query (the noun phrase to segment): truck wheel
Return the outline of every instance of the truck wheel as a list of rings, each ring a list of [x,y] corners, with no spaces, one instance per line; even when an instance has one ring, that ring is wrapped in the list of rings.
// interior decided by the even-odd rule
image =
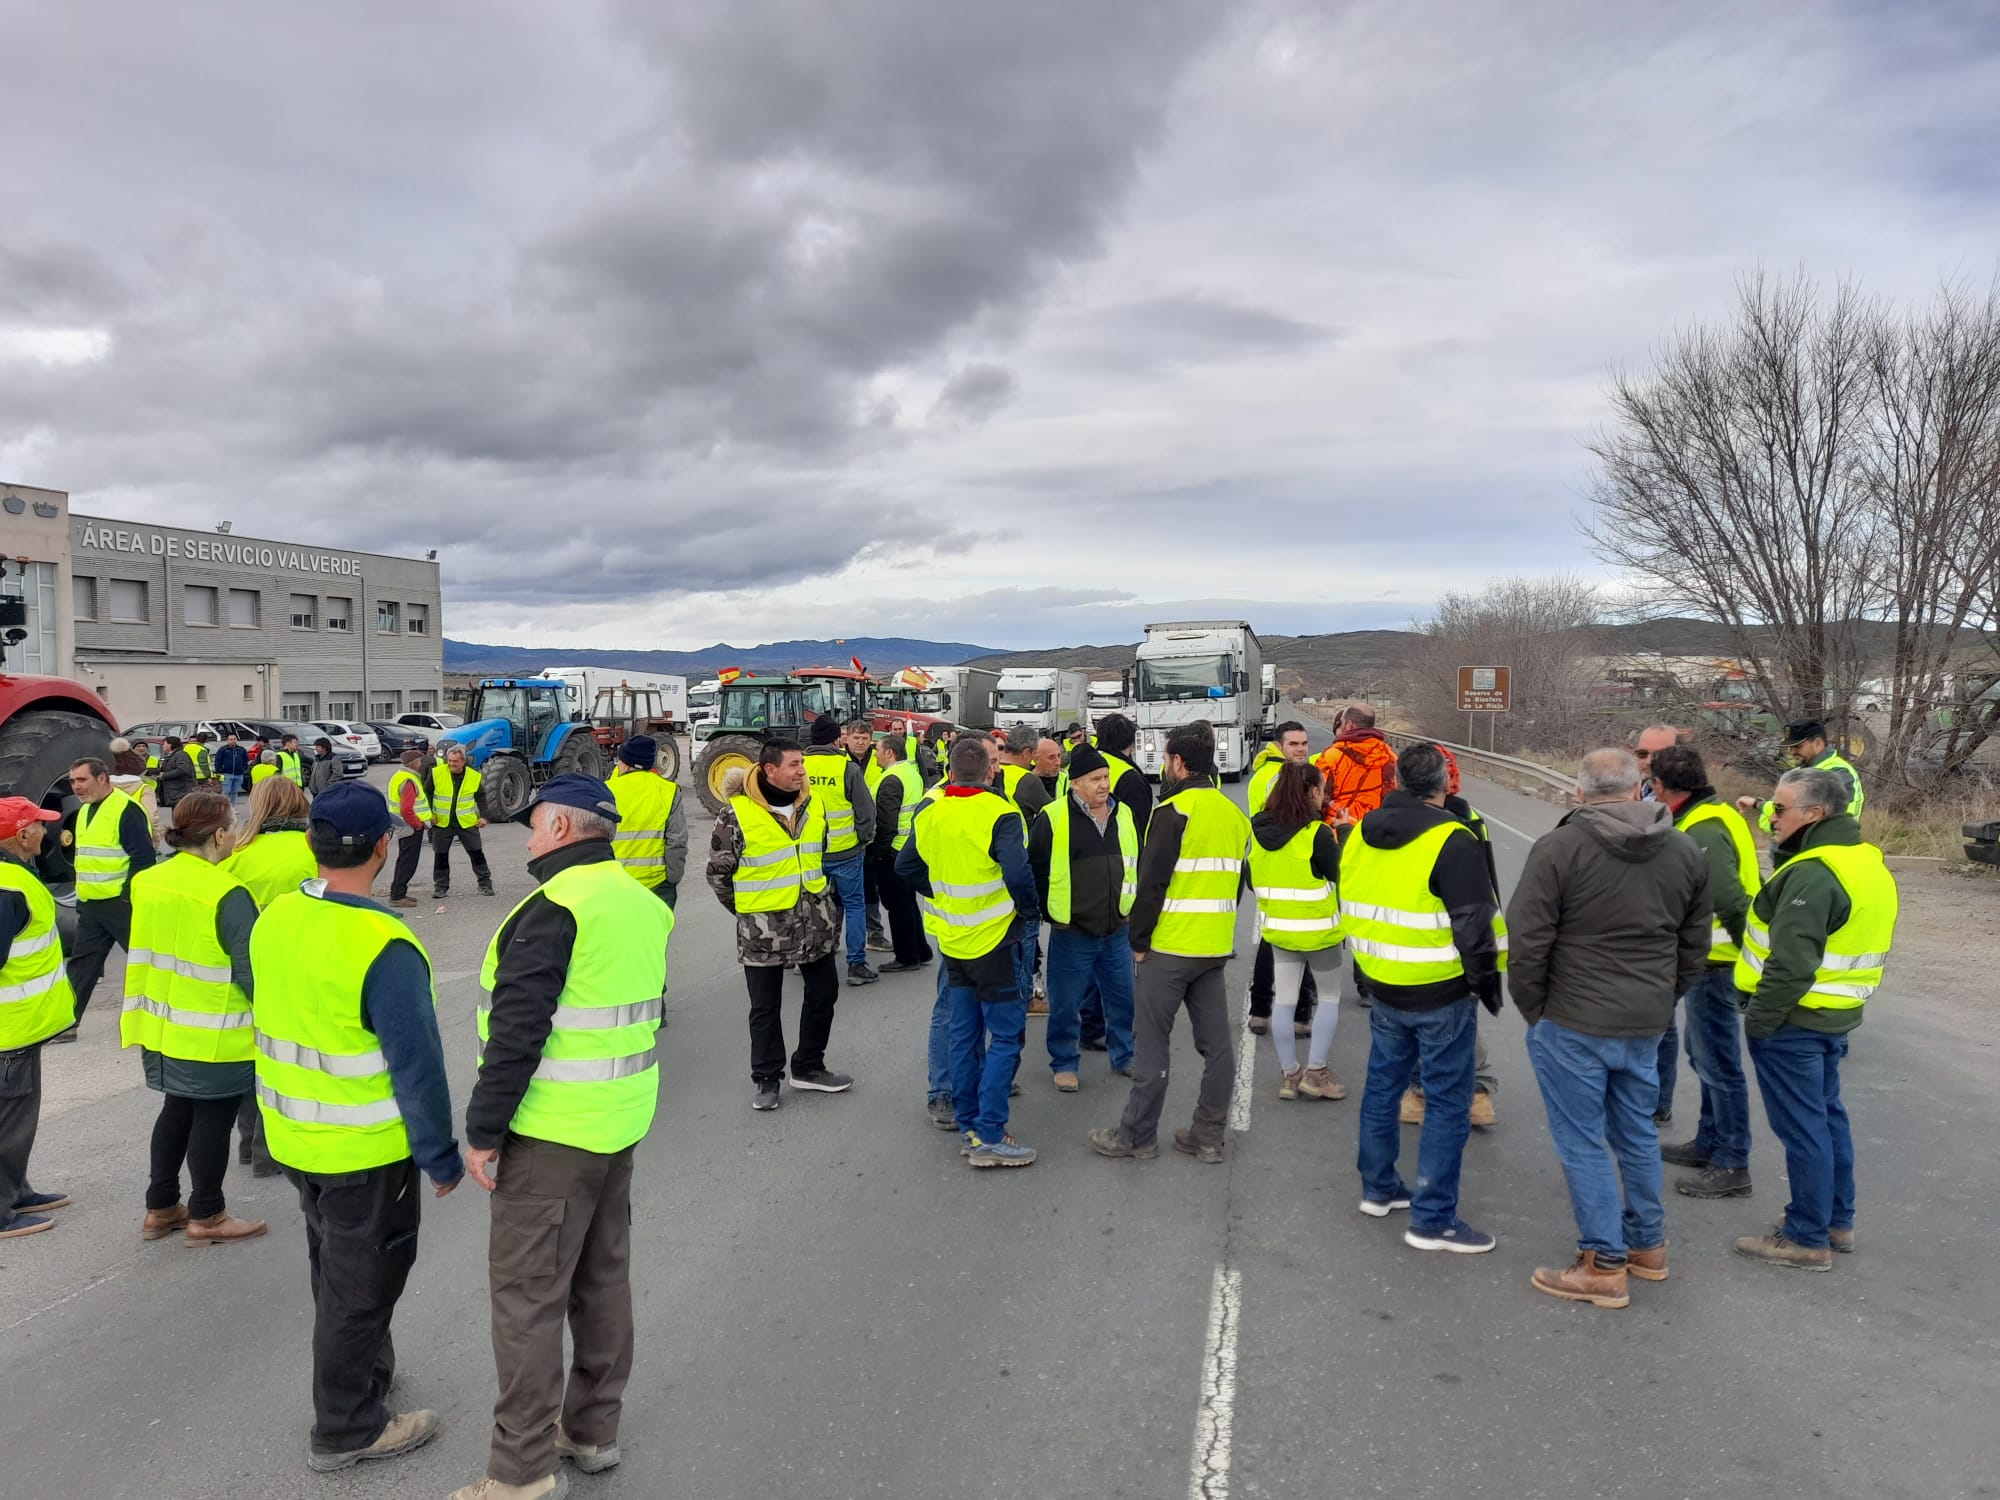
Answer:
[[[502,822],[514,820],[528,806],[532,793],[532,782],[526,765],[514,756],[492,756],[481,770],[482,782],[478,798],[482,815],[490,822]]]
[[[710,739],[701,758],[696,765],[696,792],[711,813],[719,813],[728,801],[723,785],[731,771],[740,768],[746,776],[756,768],[762,742],[755,735],[723,734]]]
[[[658,752],[657,771],[669,780],[678,780],[681,767],[681,754],[676,736],[664,734],[657,738]]]
[[[606,771],[605,759],[602,748],[589,733],[572,731],[566,738],[554,761],[554,774],[579,774],[602,779]]]
[[[112,729],[101,720],[89,714],[58,710],[34,710],[18,715],[0,727],[0,795],[21,795],[49,810],[60,810],[69,794],[68,773],[72,762],[93,756],[108,761]]]

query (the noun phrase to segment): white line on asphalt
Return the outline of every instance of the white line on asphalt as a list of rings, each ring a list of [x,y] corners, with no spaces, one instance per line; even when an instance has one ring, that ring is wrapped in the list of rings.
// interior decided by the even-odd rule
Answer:
[[[1532,845],[1534,841],[1533,837],[1481,809],[1480,816],[1488,823]]]
[[[1240,1273],[1225,1262],[1217,1266],[1213,1283],[1196,1432],[1188,1500],[1226,1500],[1229,1491],[1241,1289]]]
[[[47,1313],[65,1305],[120,1277],[137,1262],[129,1259],[107,1273],[99,1276],[59,1298],[0,1328],[0,1335],[22,1327]]]
[[[1257,1037],[1247,1028],[1247,1022],[1239,1023],[1236,1074],[1229,1118],[1230,1129],[1240,1133],[1249,1131],[1254,1080]]]

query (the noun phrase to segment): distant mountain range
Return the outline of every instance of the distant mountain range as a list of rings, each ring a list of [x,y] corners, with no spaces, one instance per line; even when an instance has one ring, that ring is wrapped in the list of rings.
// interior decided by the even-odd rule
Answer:
[[[693,651],[643,650],[601,650],[499,646],[444,639],[443,664],[445,672],[478,675],[532,675],[550,666],[602,666],[706,678],[729,666],[751,672],[785,671],[794,667],[814,665],[845,665],[856,655],[870,671],[891,672],[909,665],[952,665],[993,653],[993,647],[962,643],[944,643],[896,638],[851,638],[844,640],[794,640],[741,648],[724,643]]]

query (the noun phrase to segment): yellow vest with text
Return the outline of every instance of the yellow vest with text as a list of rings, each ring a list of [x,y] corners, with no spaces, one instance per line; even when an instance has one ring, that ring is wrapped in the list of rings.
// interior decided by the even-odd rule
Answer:
[[[1262,920],[1261,935],[1274,948],[1307,953],[1337,946],[1343,937],[1337,888],[1312,871],[1312,856],[1321,823],[1315,822],[1302,828],[1276,851],[1267,849],[1253,837],[1249,852],[1253,891]]]
[[[1712,801],[1701,804],[1688,812],[1680,825],[1684,832],[1703,822],[1714,821],[1722,824],[1729,837],[1736,862],[1738,876],[1746,895],[1754,901],[1759,889],[1760,875],[1756,846],[1748,824],[1735,807]],[[1719,916],[1712,916],[1709,960],[1711,964],[1733,964],[1740,956],[1740,950]]]
[[[903,793],[898,815],[897,827],[891,843],[893,849],[899,852],[907,845],[916,811],[924,799],[924,790],[918,768],[908,760],[902,760],[883,770],[882,780],[896,780],[902,785]]]
[[[1175,793],[1169,802],[1186,820],[1180,848],[1151,941],[1153,951],[1191,957],[1226,956],[1232,951],[1242,868],[1250,833],[1249,818],[1224,794],[1215,788],[1195,787]]]
[[[989,792],[966,796],[941,796],[912,828],[918,850],[928,869],[932,893],[919,898],[925,928],[948,956],[969,960],[992,952],[1005,938],[1017,911],[998,864],[990,852],[995,828],[1005,817],[1020,817],[1018,808],[1000,796]]]
[[[392,813],[401,821],[401,791],[405,784],[413,785],[416,790],[414,809],[420,823],[428,826],[432,820],[431,802],[422,777],[405,767],[401,767],[392,775],[388,784],[387,795]]]
[[[607,783],[621,815],[611,843],[620,865],[647,890],[656,890],[665,880],[666,828],[679,790],[676,784],[654,771],[623,769]]]
[[[125,996],[120,1026],[121,1046],[147,1048],[166,1057],[197,1062],[248,1062],[254,1055],[251,1002],[233,978],[231,960],[217,934],[217,911],[224,897],[243,886],[233,875],[196,855],[184,851],[136,875],[132,881],[132,925],[125,970]]]
[[[261,914],[252,936],[257,1096],[271,1154],[280,1163],[312,1174],[347,1174],[402,1161],[411,1153],[380,1040],[363,1022],[362,991],[370,967],[392,943],[409,943],[431,968],[428,954],[406,924],[389,914],[295,891],[280,896]]]
[[[817,894],[828,888],[822,865],[827,825],[816,798],[808,798],[806,814],[795,838],[769,810],[746,795],[739,794],[731,799],[745,845],[731,880],[737,914],[784,911],[797,906],[801,889]]]
[[[517,1134],[609,1156],[643,1140],[654,1118],[659,1090],[656,1039],[664,1011],[667,945],[674,923],[673,912],[609,860],[569,866],[555,875],[537,893],[572,913],[577,933],[543,1053],[509,1128]],[[500,954],[498,938],[526,900],[500,926],[488,948],[480,977],[485,996],[477,1012],[482,1063]]]
[[[280,895],[297,889],[303,882],[318,877],[318,866],[306,833],[295,830],[279,830],[261,833],[231,853],[221,867],[247,889],[261,911]]]
[[[476,828],[478,821],[477,795],[482,783],[481,774],[468,763],[454,793],[451,774],[447,765],[441,761],[433,769],[430,804],[432,823],[438,827]]]
[[[125,892],[130,878],[130,860],[119,840],[125,807],[138,805],[134,798],[115,788],[97,804],[80,804],[76,813],[73,854],[78,902],[116,898]]]
[[[1365,821],[1343,841],[1339,898],[1344,928],[1356,963],[1371,980],[1400,987],[1434,984],[1463,975],[1464,968],[1444,902],[1430,890],[1430,880],[1445,842],[1456,834],[1474,835],[1456,820],[1435,826],[1398,849],[1378,849],[1366,841]],[[1504,919],[1497,911],[1492,922],[1502,968],[1507,947]]]
[[[802,758],[813,800],[824,819],[826,830],[825,853],[840,853],[856,848],[859,842],[853,805],[847,794],[845,774],[853,762],[843,749],[836,753],[810,752]]]
[[[0,971],[0,1053],[35,1045],[70,1027],[75,1021],[74,993],[66,977],[63,952],[56,924],[56,899],[33,871],[11,859],[0,858],[0,890],[19,891],[28,909],[28,921],[15,936]]]
[[[1068,925],[1072,914],[1071,817],[1072,799],[1066,795],[1042,810],[1040,816],[1048,821],[1051,835],[1048,908],[1045,914],[1054,924]],[[1137,893],[1136,879],[1139,848],[1136,826],[1130,809],[1123,804],[1114,802],[1116,826],[1123,863],[1119,900],[1120,916],[1129,916]]]
[[[1766,888],[1776,890],[1771,906],[1783,900],[1782,883],[1787,873],[1809,861],[1820,861],[1833,873],[1849,899],[1850,913],[1846,922],[1829,934],[1810,989],[1796,1004],[1809,1009],[1858,1009],[1879,988],[1892,944],[1899,908],[1899,891],[1878,847],[1866,843],[1857,845],[1830,845],[1801,851],[1774,873]],[[1735,962],[1733,981],[1740,991],[1755,992],[1770,952],[1770,928],[1754,908],[1746,921],[1743,950]]]

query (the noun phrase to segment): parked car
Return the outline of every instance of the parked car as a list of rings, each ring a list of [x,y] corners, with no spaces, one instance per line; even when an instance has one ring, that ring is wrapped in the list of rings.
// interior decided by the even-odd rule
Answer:
[[[412,749],[427,753],[431,745],[431,738],[425,731],[409,725],[393,722],[369,721],[369,727],[375,731],[381,744],[381,761],[386,762],[398,761],[404,752]]]
[[[436,713],[419,711],[401,714],[396,719],[397,723],[431,731],[441,731],[463,726],[463,716],[441,712]]]
[[[366,776],[370,762],[359,746],[333,734],[330,726],[333,721],[324,724],[314,721],[282,726],[283,733],[296,735],[300,745],[300,750],[308,769],[315,754],[313,742],[322,737],[329,739],[337,756],[342,759],[344,780]]]
[[[370,761],[381,757],[382,749],[378,736],[369,724],[358,721],[330,721],[311,721],[317,729],[335,742],[336,746],[346,744],[357,750]]]

